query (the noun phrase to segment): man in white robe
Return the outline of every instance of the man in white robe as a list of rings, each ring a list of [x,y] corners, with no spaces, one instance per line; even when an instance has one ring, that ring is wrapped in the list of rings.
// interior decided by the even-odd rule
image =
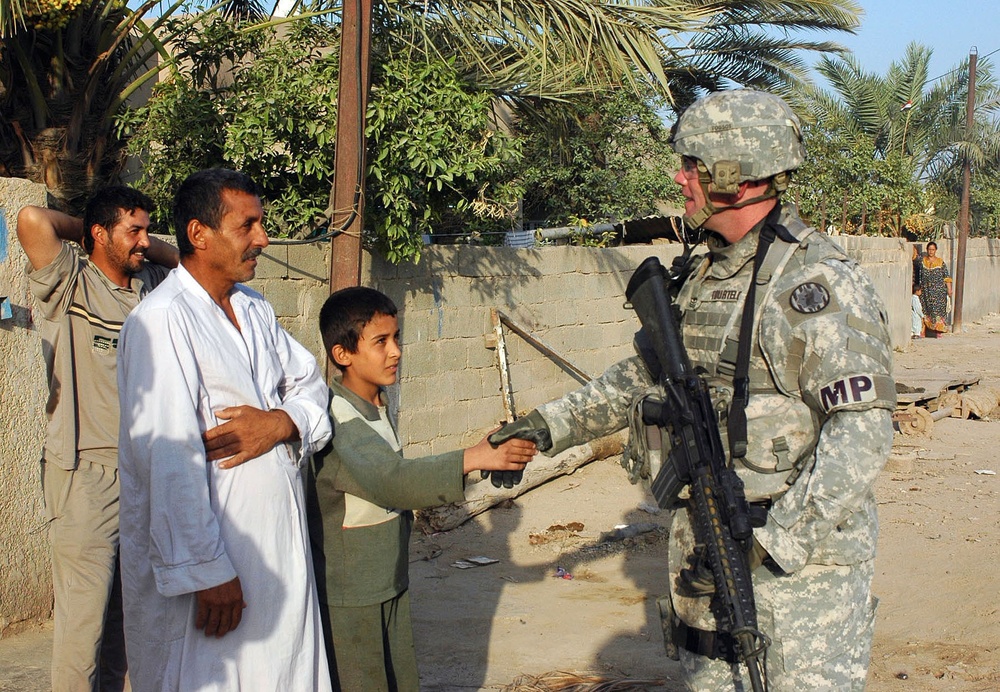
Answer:
[[[191,175],[178,190],[173,211],[182,262],[124,323],[119,350],[121,513],[121,549],[126,641],[132,687],[137,692],[172,690],[326,691],[331,689],[309,549],[301,474],[303,462],[331,438],[326,389],[314,357],[278,325],[272,307],[260,295],[239,283],[253,278],[258,255],[268,243],[257,186],[243,174],[214,168]]]

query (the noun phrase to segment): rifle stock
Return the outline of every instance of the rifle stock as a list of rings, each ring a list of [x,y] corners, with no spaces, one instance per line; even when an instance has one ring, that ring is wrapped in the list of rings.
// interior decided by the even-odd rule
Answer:
[[[746,665],[754,692],[764,692],[767,686],[764,656],[769,640],[758,628],[748,555],[752,545],[752,527],[742,482],[734,470],[728,466],[709,389],[703,378],[692,367],[682,340],[679,324],[666,289],[667,272],[656,257],[649,257],[637,268],[626,289],[626,298],[635,310],[642,326],[640,337],[646,338],[658,362],[658,378],[665,395],[662,401],[646,398],[641,409],[644,423],[661,427],[669,435],[671,450],[652,484],[652,490],[661,508],[679,507],[678,497],[684,486],[690,486],[688,506],[692,518],[695,537],[712,571],[715,585],[711,606],[719,630],[731,634],[735,640],[741,661]]]

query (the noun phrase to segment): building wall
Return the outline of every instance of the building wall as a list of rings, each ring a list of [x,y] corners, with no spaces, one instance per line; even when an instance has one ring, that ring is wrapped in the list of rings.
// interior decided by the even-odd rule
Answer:
[[[9,301],[11,318],[0,320],[0,401],[2,405],[0,428],[0,637],[17,629],[21,624],[49,616],[52,606],[50,564],[40,488],[40,459],[44,436],[46,389],[40,338],[33,322],[33,308],[24,271],[26,258],[16,238],[16,214],[25,205],[44,205],[46,201],[45,187],[27,181],[0,177],[0,295]]]
[[[490,311],[494,307],[591,377],[632,352],[631,338],[638,325],[633,313],[623,307],[625,286],[637,264],[653,253],[667,266],[680,248],[665,244],[616,248],[545,247],[531,249],[429,246],[418,264],[391,265],[366,253],[363,262],[364,283],[386,292],[399,306],[404,352],[399,384],[389,391],[409,457],[472,445],[505,416]],[[0,322],[0,391],[4,405],[0,439],[0,633],[10,624],[47,616],[51,607],[51,589],[37,463],[42,444],[45,386],[38,334],[31,321],[31,303],[23,273],[24,257],[14,234],[13,222],[21,205],[44,203],[43,188],[23,181],[0,179],[0,213],[7,220],[0,247],[0,292],[13,302],[13,319]],[[319,358],[323,357],[317,315],[328,293],[329,243],[304,245],[271,245],[262,256],[252,285],[269,299],[284,326]],[[840,237],[836,239],[869,273],[889,313],[894,348],[909,348],[911,248],[899,239]],[[516,412],[523,413],[580,385],[564,367],[505,329]],[[969,242],[964,320],[967,324],[1000,308],[1000,242],[976,238]]]

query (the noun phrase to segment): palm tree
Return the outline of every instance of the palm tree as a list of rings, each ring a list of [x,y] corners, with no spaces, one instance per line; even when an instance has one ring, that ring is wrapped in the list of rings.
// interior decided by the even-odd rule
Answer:
[[[467,0],[448,2],[389,0],[379,7],[379,30],[392,36],[383,45],[409,51],[417,61],[423,56],[451,58],[472,84],[488,88],[522,109],[541,100],[562,99],[631,84],[641,93],[650,86],[679,105],[691,99],[698,89],[716,87],[730,80],[766,88],[782,88],[786,82],[804,76],[797,50],[837,50],[835,44],[790,39],[789,30],[854,30],[860,9],[854,0],[506,0]],[[160,0],[148,0],[132,11],[119,0],[9,0],[0,6],[0,173],[44,181],[63,207],[73,211],[95,186],[116,178],[124,167],[123,144],[114,121],[131,94],[170,63],[164,47],[170,36],[157,37],[164,21],[180,9],[181,0],[162,8]],[[215,9],[225,9],[238,18],[263,14],[256,0],[223,0]],[[330,10],[333,3],[319,0],[308,7],[314,11]],[[153,62],[158,54],[166,62],[157,67]]]
[[[784,92],[790,83],[806,79],[807,70],[799,54],[803,51],[842,51],[835,43],[803,40],[793,34],[800,31],[854,31],[859,25],[860,6],[853,0],[772,0],[510,0],[439,0],[420,2],[389,0],[379,7],[377,34],[388,34],[417,58],[423,54],[456,61],[456,66],[473,83],[521,105],[541,100],[559,99],[630,85],[640,94],[651,88],[681,108],[696,96],[698,90],[722,88],[730,82]],[[331,8],[329,2],[298,0],[284,5],[288,12]]]
[[[116,133],[114,118],[134,90],[157,73],[156,57],[164,48],[155,33],[159,20],[147,24],[144,19],[159,2],[149,0],[133,11],[112,0],[56,0],[27,3],[15,1],[2,23],[0,87],[0,174],[27,178],[45,184],[63,209],[74,211],[94,187],[117,177],[124,165],[123,143]],[[177,8],[179,4],[167,7],[167,14]]]
[[[814,121],[829,129],[838,129],[861,147],[870,145],[875,159],[900,165],[915,185],[930,184],[936,189],[950,191],[934,205],[938,213],[952,218],[960,188],[961,168],[967,156],[975,170],[995,170],[1000,162],[1000,91],[988,60],[979,63],[976,91],[975,125],[971,133],[965,128],[969,70],[968,59],[930,84],[928,78],[931,49],[912,42],[901,59],[892,63],[884,76],[868,72],[851,56],[822,58],[816,68],[832,86],[832,92],[806,87],[799,92]]]
[[[116,121],[131,96],[165,69],[175,68],[166,46],[172,36],[165,23],[180,11],[183,0],[167,3],[157,0],[147,0],[132,10],[121,0],[3,0],[0,9],[0,175],[23,177],[47,185],[58,207],[76,213],[95,187],[118,179],[126,164],[125,145]],[[243,18],[258,19],[264,15],[255,0],[231,0],[215,7],[236,20]]]

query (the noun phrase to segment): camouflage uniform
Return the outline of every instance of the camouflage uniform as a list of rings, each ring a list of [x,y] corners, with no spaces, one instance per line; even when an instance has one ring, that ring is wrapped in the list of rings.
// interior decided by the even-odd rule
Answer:
[[[710,239],[708,255],[699,262],[678,295],[685,347],[695,368],[703,368],[718,412],[725,448],[726,422],[743,307],[762,226],[781,226],[795,241],[776,240],[758,280],[747,418],[748,456],[734,463],[751,503],[770,503],[766,524],[753,533],[770,557],[752,573],[760,628],[773,639],[765,663],[770,691],[864,689],[877,600],[870,593],[877,532],[876,505],[872,487],[892,445],[891,412],[895,405],[895,390],[891,375],[891,353],[885,313],[867,276],[825,235],[803,226],[791,205],[778,205],[769,217],[732,246]],[[626,426],[634,397],[654,384],[642,360],[636,356],[614,365],[587,386],[539,408],[554,442],[549,455]],[[675,613],[687,627],[710,631],[716,628],[707,597],[693,598],[677,594],[678,576],[695,546],[687,508],[675,512],[670,539],[670,595]],[[750,689],[744,667],[679,649],[691,690]]]

